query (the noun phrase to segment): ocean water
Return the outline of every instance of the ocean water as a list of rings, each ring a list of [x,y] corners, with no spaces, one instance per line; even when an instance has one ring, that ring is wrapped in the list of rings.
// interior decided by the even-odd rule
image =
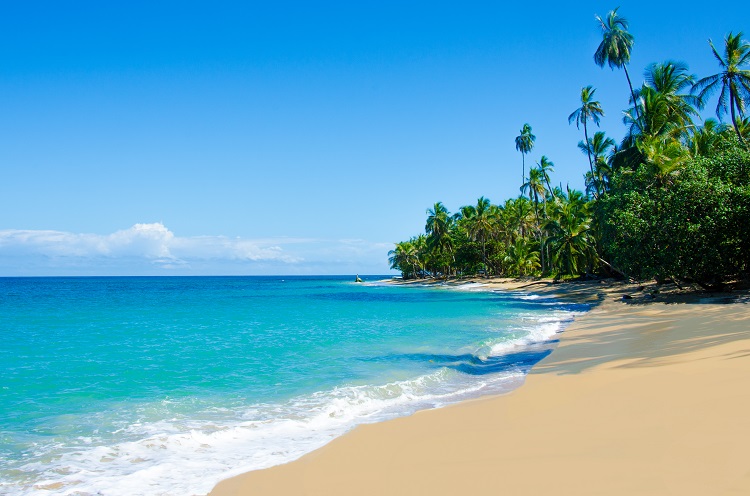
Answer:
[[[98,278],[0,278],[0,495],[206,495],[219,480],[238,473],[287,462],[319,447],[358,424],[378,421],[483,395],[503,393],[518,387],[531,366],[551,351],[557,333],[586,306],[567,304],[521,292],[491,292],[479,284],[447,287],[398,286],[379,282],[377,277],[365,277],[365,284],[355,284],[352,277],[106,277]]]

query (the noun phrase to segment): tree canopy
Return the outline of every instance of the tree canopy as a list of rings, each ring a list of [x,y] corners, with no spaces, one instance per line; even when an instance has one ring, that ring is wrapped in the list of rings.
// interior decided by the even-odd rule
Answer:
[[[604,17],[596,17],[602,29],[602,39],[593,56],[597,65],[624,69],[630,89],[629,108],[623,110],[626,137],[619,144],[602,130],[589,137],[588,122],[598,125],[604,111],[591,85],[581,87],[580,106],[568,116],[568,122],[584,129],[584,140],[577,145],[588,159],[587,172],[584,168],[585,192],[550,186],[554,165],[546,154],[525,174],[525,156],[533,151],[536,138],[527,122],[515,139],[515,147],[522,155],[522,178],[519,196],[494,205],[484,196],[452,215],[440,201],[427,211],[425,233],[398,243],[389,254],[391,267],[401,271],[404,278],[441,277],[473,275],[577,277],[592,274],[693,283],[716,288],[729,281],[750,279],[750,118],[745,114],[750,100],[750,43],[742,39],[742,33],[726,35],[721,53],[709,40],[710,48],[720,67],[717,73],[698,80],[684,62],[668,60],[647,65],[640,88],[633,88],[627,68],[634,42],[627,20],[614,10]],[[700,111],[713,93],[719,92],[716,114],[720,120],[708,119],[700,123]],[[729,123],[720,121],[729,114]]]

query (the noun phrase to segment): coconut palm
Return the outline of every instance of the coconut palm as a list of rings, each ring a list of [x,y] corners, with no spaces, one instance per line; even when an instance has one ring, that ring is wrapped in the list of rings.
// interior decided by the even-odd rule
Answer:
[[[538,209],[539,197],[545,198],[546,189],[545,188],[542,174],[539,168],[531,168],[529,172],[529,179],[521,187],[521,193],[525,194],[528,190],[529,200],[533,201],[536,220],[539,221],[539,214]]]
[[[667,61],[667,62],[650,64],[644,73],[645,81],[641,89],[636,92],[636,100],[630,100],[634,107],[625,112],[625,123],[630,125],[629,133],[633,136],[660,136],[664,139],[670,138],[681,139],[686,139],[694,127],[693,118],[699,115],[696,108],[701,106],[700,99],[686,92],[692,88],[695,82],[695,75],[689,74],[687,65],[681,62]],[[638,122],[634,118],[639,115],[642,121]]]
[[[618,8],[609,12],[605,19],[597,15],[596,18],[599,22],[603,31],[603,38],[594,55],[594,62],[602,68],[607,63],[612,70],[616,67],[624,70],[628,83],[633,101],[637,101],[627,68],[634,40],[633,36],[627,31],[628,27],[628,21],[623,17],[617,14]],[[639,111],[636,106],[636,113]]]
[[[408,279],[417,277],[419,273],[418,255],[416,245],[412,240],[396,243],[395,248],[388,253],[390,266],[391,269],[400,270],[404,279]]]
[[[579,198],[569,193],[567,201],[562,199],[554,204],[555,213],[547,220],[545,228],[550,232],[549,242],[552,250],[552,261],[557,270],[557,275],[578,275],[587,265],[591,265],[594,255],[594,246],[593,239],[590,233],[591,227],[591,220],[586,203],[581,202]]]
[[[581,88],[581,106],[568,116],[569,123],[575,122],[578,129],[582,123],[584,130],[584,135],[587,143],[589,140],[587,129],[587,123],[590,119],[598,126],[601,118],[604,114],[600,103],[592,98],[596,90],[591,85]],[[590,153],[588,155],[590,170],[592,175],[594,174],[593,161]]]
[[[507,225],[506,230],[508,237],[508,242],[512,242],[519,238],[524,238],[533,225],[533,208],[531,202],[526,198],[522,196],[515,199],[506,200],[505,204],[503,209],[505,213]]]
[[[750,138],[750,116],[749,116],[742,119],[738,119],[736,128],[746,143]]]
[[[520,135],[515,138],[515,148],[522,153],[522,184],[525,180],[525,154],[530,153],[534,146],[536,137],[532,133],[532,127],[527,123],[525,123],[520,131]]]
[[[532,274],[540,268],[539,257],[539,252],[533,249],[531,242],[522,238],[518,238],[514,243],[509,246],[508,253],[505,258],[505,262],[509,264],[511,270],[515,275],[524,276]]]
[[[426,223],[425,230],[428,235],[440,238],[448,235],[450,228],[451,220],[447,208],[440,202],[436,202],[432,209],[427,210],[428,217]]]
[[[580,150],[593,158],[594,168],[591,173],[587,173],[586,177],[587,193],[594,193],[597,197],[604,191],[606,191],[611,171],[608,161],[608,157],[614,152],[615,142],[612,138],[606,137],[605,133],[601,131],[597,131],[592,138],[585,143],[582,141],[577,144]]]
[[[550,183],[550,173],[554,171],[554,163],[550,161],[544,154],[538,164],[538,168],[543,179],[547,187],[547,192],[551,192],[552,190]]]
[[[698,92],[698,97],[703,101],[718,89],[721,89],[716,110],[717,117],[722,118],[728,111],[731,117],[731,121],[739,140],[743,143],[746,143],[738,125],[738,118],[744,117],[745,108],[750,102],[750,70],[744,67],[750,65],[750,43],[741,39],[743,32],[734,35],[730,32],[724,40],[724,56],[720,55],[710,39],[709,44],[715,57],[719,63],[722,72],[699,80],[693,87],[693,92]]]
[[[450,216],[447,209],[441,202],[436,202],[432,209],[427,210],[428,217],[426,223],[425,230],[427,234],[427,244],[431,251],[434,259],[441,260],[441,264],[445,270],[442,272],[446,275],[450,272],[447,257],[452,256],[453,247],[452,230],[454,223],[454,217]]]
[[[726,127],[714,119],[706,119],[701,127],[695,128],[688,142],[688,146],[693,157],[704,156],[709,154],[719,141],[720,134]]]
[[[644,74],[646,87],[652,88],[664,97],[670,113],[685,129],[691,128],[693,124],[692,117],[699,115],[697,108],[702,106],[701,100],[690,93],[696,79],[695,75],[688,73],[688,67],[685,63],[674,61],[667,61],[663,63],[653,63],[648,66]]]
[[[497,228],[499,213],[497,209],[493,207],[488,199],[480,197],[477,202],[476,206],[464,207],[463,213],[467,226],[467,232],[471,240],[481,242],[482,252],[482,260],[486,272],[487,266],[486,241]]]
[[[677,140],[671,139],[664,140],[656,136],[646,136],[638,141],[637,145],[644,158],[644,163],[648,166],[651,171],[652,177],[656,180],[657,184],[666,185],[672,183],[676,173],[687,164],[691,157],[689,151],[682,143]]]

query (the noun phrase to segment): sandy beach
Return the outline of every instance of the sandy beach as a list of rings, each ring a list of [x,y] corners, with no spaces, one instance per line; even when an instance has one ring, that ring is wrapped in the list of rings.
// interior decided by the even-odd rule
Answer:
[[[662,289],[652,299],[649,287],[639,289],[632,285],[592,283],[565,284],[492,282],[497,288],[518,289],[596,302],[596,307],[567,327],[556,350],[533,368],[522,387],[506,395],[484,398],[381,423],[362,426],[292,463],[241,475],[220,483],[211,494],[215,496],[272,494],[277,495],[448,495],[477,492],[493,494],[660,495],[750,495],[750,298],[747,292],[709,294]],[[632,295],[632,299],[622,300],[622,294]]]

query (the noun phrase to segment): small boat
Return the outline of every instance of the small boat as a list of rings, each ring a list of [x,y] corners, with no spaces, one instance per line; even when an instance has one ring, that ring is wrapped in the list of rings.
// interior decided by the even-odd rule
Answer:
[[[363,281],[358,275],[358,273],[355,278],[355,282],[358,283],[364,282]]]

